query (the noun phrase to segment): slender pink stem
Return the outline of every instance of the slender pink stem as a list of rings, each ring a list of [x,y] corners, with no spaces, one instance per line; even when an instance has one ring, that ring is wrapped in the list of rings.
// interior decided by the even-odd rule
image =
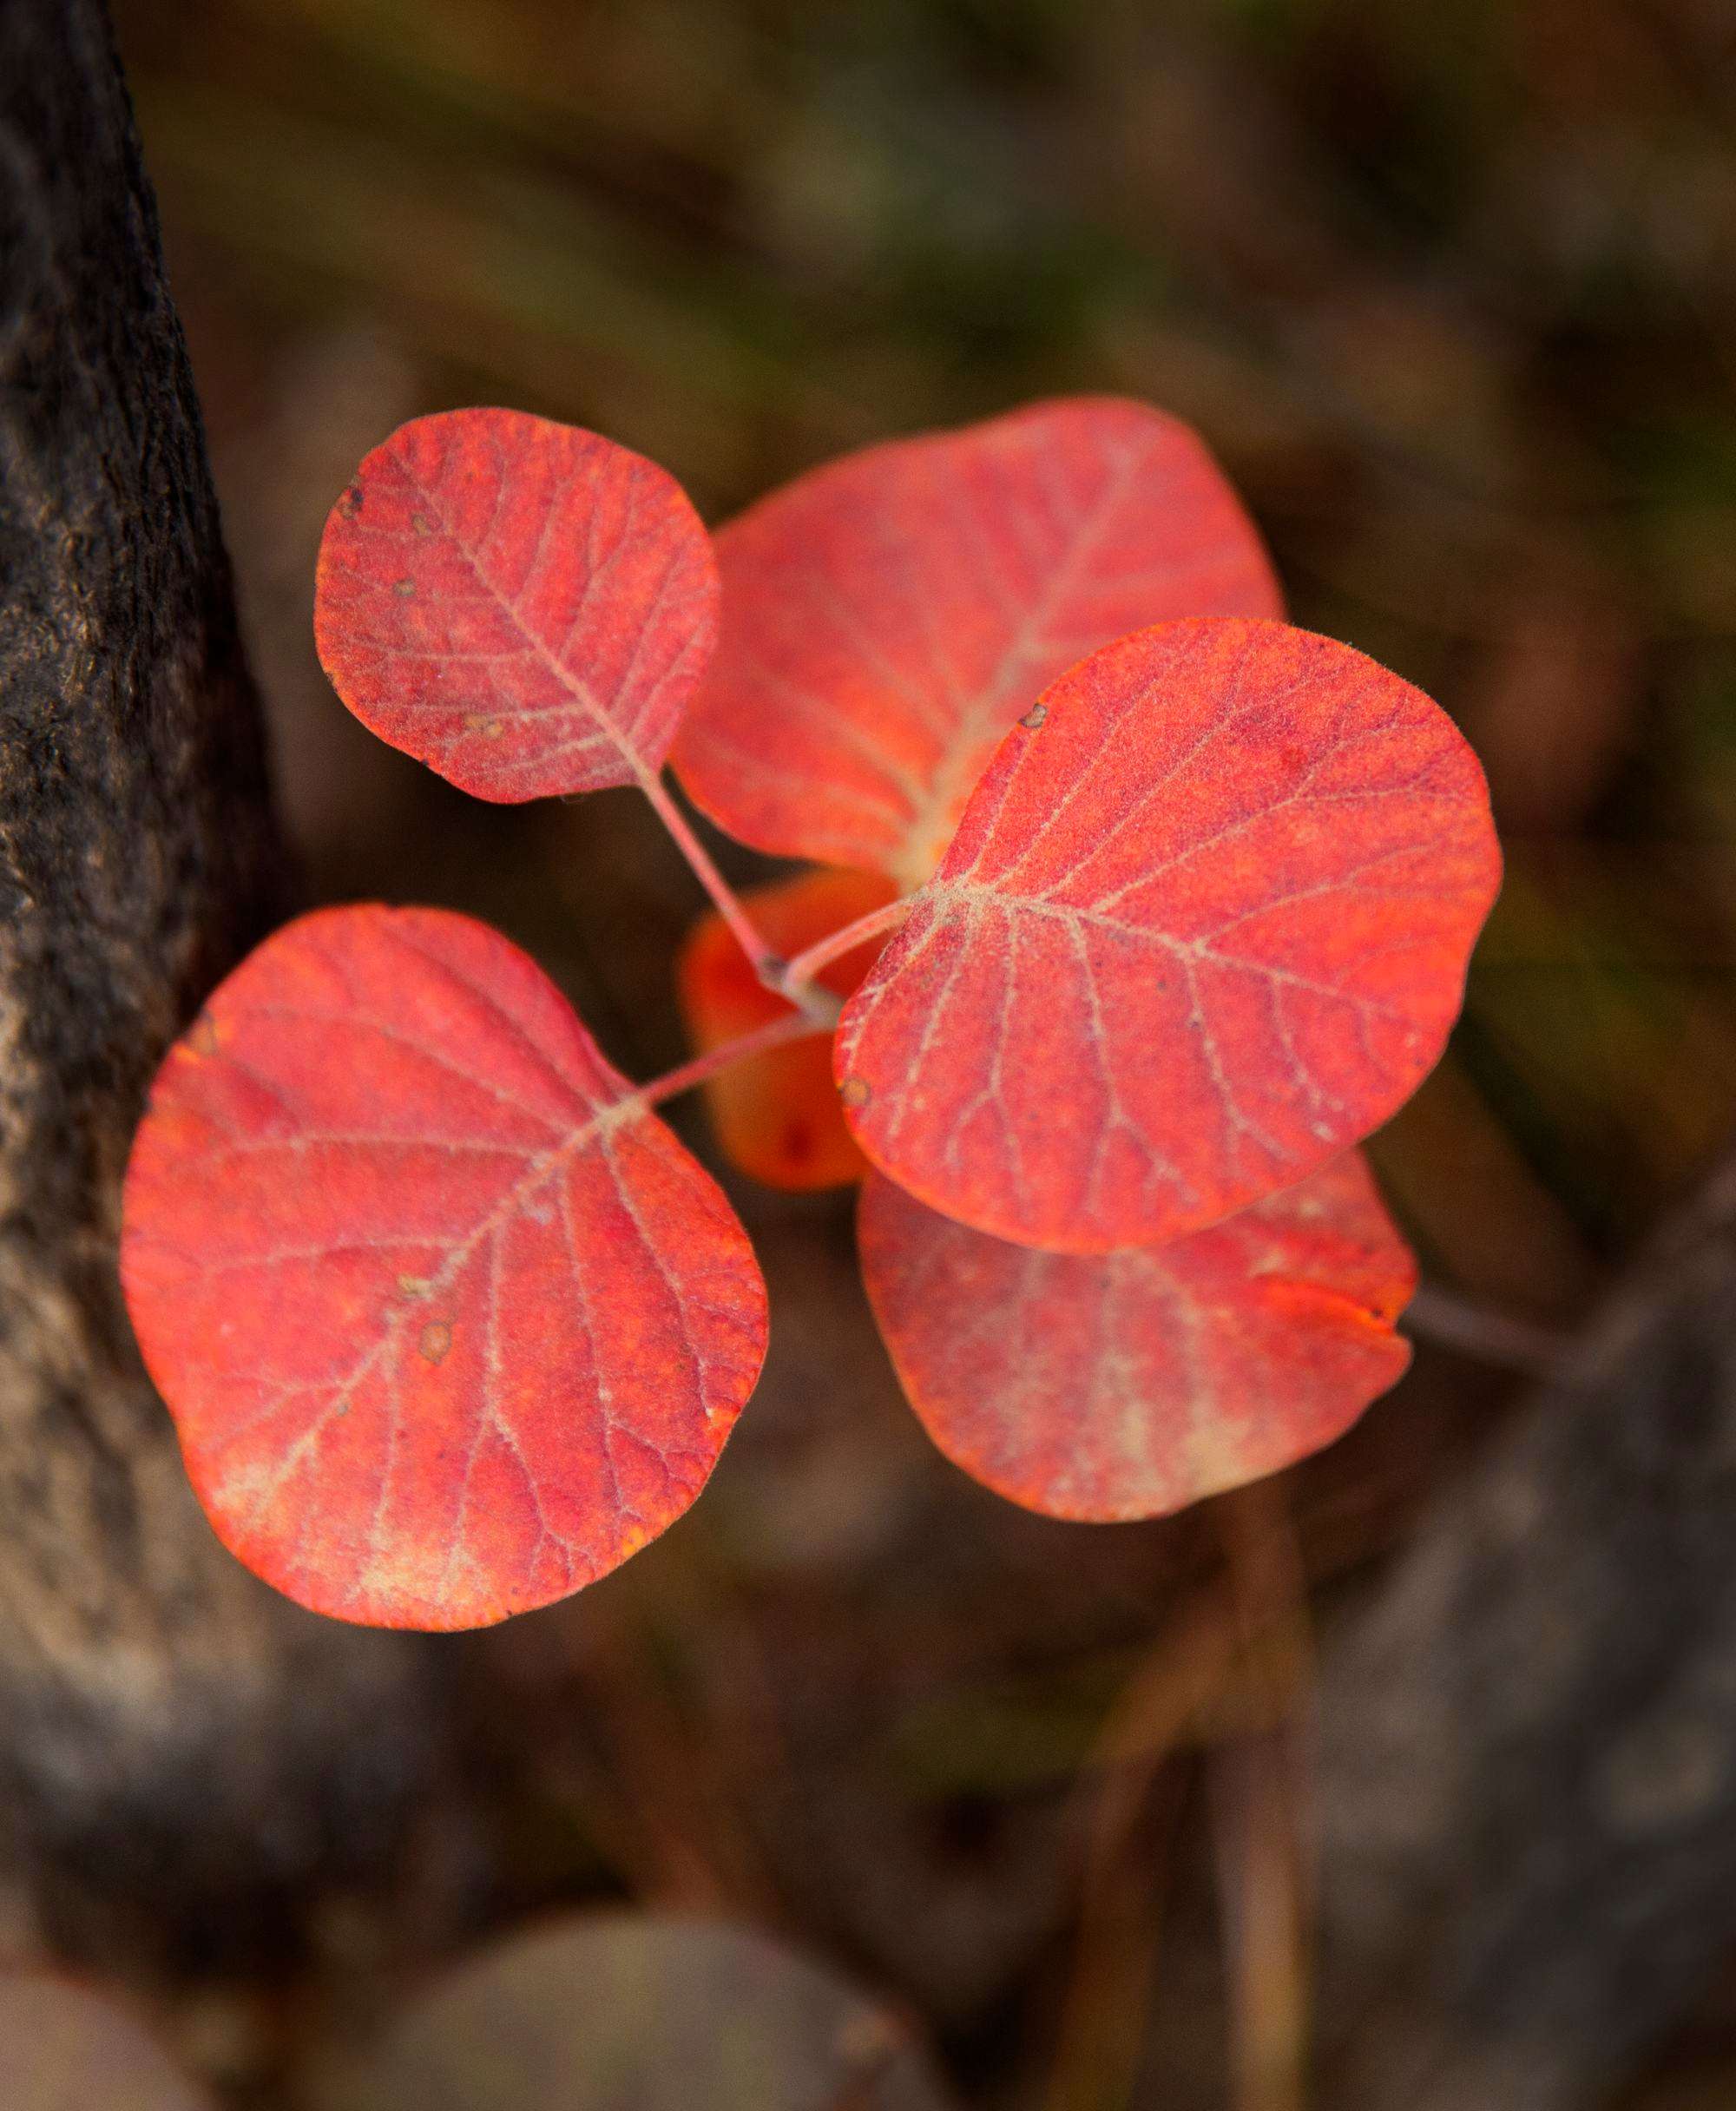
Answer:
[[[876,936],[896,928],[907,917],[912,905],[910,898],[902,898],[849,923],[797,955],[785,966],[779,986],[782,993],[792,998],[828,965]]]
[[[635,1097],[648,1107],[657,1105],[703,1083],[731,1066],[799,1039],[830,1030],[827,1023],[800,1009],[792,1012],[704,1053],[639,1088]]]
[[[760,979],[769,988],[782,991],[784,963],[754,924],[740,899],[712,860],[658,773],[647,769],[640,775],[640,784],[651,806],[748,958]]]

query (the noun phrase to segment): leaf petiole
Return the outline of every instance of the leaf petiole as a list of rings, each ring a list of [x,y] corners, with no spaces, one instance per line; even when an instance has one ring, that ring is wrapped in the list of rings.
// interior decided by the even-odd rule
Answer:
[[[636,773],[640,787],[693,872],[767,987],[778,990],[784,963],[752,921],[738,896],[714,864],[657,771],[643,767]]]
[[[760,931],[741,901],[709,855],[658,773],[648,770],[640,775],[641,786],[656,814],[749,961],[762,985],[798,1008],[806,1031],[830,1031],[837,1023],[839,1008],[836,999],[813,986],[815,977],[830,963],[883,931],[895,928],[909,912],[910,900],[904,898],[852,921],[786,963]]]
[[[638,1088],[632,1098],[643,1107],[654,1107],[702,1084],[727,1068],[796,1041],[830,1031],[836,1021],[799,1009],[703,1053]]]
[[[826,966],[880,934],[893,930],[905,919],[912,905],[912,898],[904,897],[858,917],[813,944],[787,963],[775,988],[792,1002],[803,1002],[802,994]]]

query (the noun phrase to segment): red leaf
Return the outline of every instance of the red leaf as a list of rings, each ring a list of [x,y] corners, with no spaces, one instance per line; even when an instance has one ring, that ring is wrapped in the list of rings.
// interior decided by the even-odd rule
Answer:
[[[313,1609],[370,1624],[447,1628],[483,1624],[560,1597],[613,1568],[682,1513],[702,1485],[759,1371],[766,1339],[765,1291],[746,1235],[711,1180],[602,1057],[564,999],[531,961],[488,927],[446,912],[360,906],[306,916],[266,942],[224,983],[160,1072],[127,1175],[122,1264],[128,1303],[148,1365],[176,1421],[193,1483],[224,1542],[258,1574]]]
[[[1003,1238],[1072,1252],[1155,1243],[1213,1222],[1332,1159],[1395,1112],[1437,1060],[1460,1005],[1467,957],[1499,885],[1499,858],[1479,765],[1446,715],[1419,692],[1349,648],[1279,624],[1213,620],[1163,625],[1107,647],[1064,676],[1009,736],[972,799],[945,861],[843,1016],[837,1069],[852,1129],[871,1161],[933,1207]]]
[[[8,2111],[201,2111],[209,2100],[174,2069],[167,2055],[128,2013],[74,1983],[35,1970],[0,1973],[0,2103]]]
[[[829,1040],[816,1036],[735,1064],[706,1083],[705,1095],[720,1145],[733,1164],[769,1186],[799,1191],[844,1185],[860,1179],[866,1165],[845,1122],[833,1076]],[[698,1051],[707,1052],[787,1014],[790,1005],[766,989],[720,915],[711,911],[698,922],[684,944],[677,969],[682,1011]],[[891,884],[873,875],[839,871],[815,871],[746,893],[742,898],[757,928],[786,959],[894,898]],[[829,964],[817,980],[839,998],[850,996],[868,971],[885,941],[876,937]]]
[[[870,1299],[906,1393],[937,1447],[968,1473],[1007,1498],[1055,1517],[1109,1522],[1158,1516],[1283,1468],[1334,1439],[1405,1371],[1410,1351],[1392,1325],[1415,1287],[1415,1262],[1385,1214],[1360,1154],[1351,1152],[1301,1183],[1203,1231],[1165,1246],[1088,1256],[1049,1253],[995,1240],[937,1213],[877,1174],[864,1186],[858,1224]]]
[[[1282,601],[1259,538],[1201,443],[1187,426],[1138,403],[1081,398],[1038,404],[972,427],[878,445],[822,467],[761,501],[718,536],[726,617],[718,654],[673,755],[688,795],[726,830],[765,851],[886,871],[906,887],[927,878],[996,744],[1046,683],[1091,649],[1134,628],[1181,615],[1280,615]]]
[[[319,658],[341,699],[371,729],[477,797],[503,802],[639,782],[660,767],[714,641],[718,585],[708,536],[681,487],[654,463],[590,432],[510,411],[477,408],[412,420],[368,456],[328,520],[319,559],[315,626]]]

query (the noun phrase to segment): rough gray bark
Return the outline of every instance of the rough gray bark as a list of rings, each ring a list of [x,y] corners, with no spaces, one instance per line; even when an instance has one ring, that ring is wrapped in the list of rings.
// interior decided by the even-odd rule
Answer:
[[[141,1372],[118,1295],[115,1260],[120,1182],[132,1130],[161,1051],[218,977],[281,911],[283,859],[268,803],[260,715],[239,645],[229,575],[183,344],[162,274],[156,218],[101,0],[0,0],[0,1798],[44,1911],[64,1942],[102,1944],[109,1916],[139,1910],[133,1941],[218,1940],[227,1950],[279,1928],[286,1899],[317,1870],[340,1873],[390,1849],[396,1817],[424,1758],[420,1660],[402,1642],[314,1621],[257,1584],[218,1548],[189,1494],[167,1417]]]
[[[1562,2111],[1604,2103],[1640,2056],[1684,2011],[1736,1944],[1736,1164],[1730,1166],[1641,1264],[1562,1377],[1548,1385],[1469,1482],[1443,1502],[1378,1600],[1327,1660],[1319,1699],[1323,2009],[1330,2031],[1327,2101],[1345,2111]]]

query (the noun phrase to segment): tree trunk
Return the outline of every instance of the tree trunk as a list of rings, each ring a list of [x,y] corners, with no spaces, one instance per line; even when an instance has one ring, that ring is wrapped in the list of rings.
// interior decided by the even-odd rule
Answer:
[[[1575,1358],[1463,1486],[1443,1501],[1378,1599],[1327,1659],[1319,1696],[1323,2000],[1332,2058],[1322,2101],[1348,2111],[1574,2111],[1603,2103],[1644,2052],[1687,2010],[1736,1943],[1736,1163],[1731,1164],[1640,1266]]]
[[[282,913],[285,861],[268,802],[260,714],[245,664],[184,342],[164,282],[155,212],[101,0],[0,0],[0,1804],[52,1935],[74,1949],[215,1941],[227,1955],[274,1937],[316,1871],[340,1876],[385,1854],[430,1752],[424,1655],[410,1642],[316,1621],[260,1586],[220,1549],[189,1493],[168,1419],[141,1368],[118,1294],[115,1253],[120,1180],[147,1086],[166,1046],[217,978]]]

